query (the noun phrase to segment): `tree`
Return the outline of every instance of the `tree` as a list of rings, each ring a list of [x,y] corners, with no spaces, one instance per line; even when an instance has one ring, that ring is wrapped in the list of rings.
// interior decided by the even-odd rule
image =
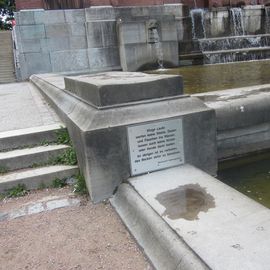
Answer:
[[[15,0],[0,0],[0,30],[8,30],[12,28],[11,20],[15,19],[14,18],[15,4]]]

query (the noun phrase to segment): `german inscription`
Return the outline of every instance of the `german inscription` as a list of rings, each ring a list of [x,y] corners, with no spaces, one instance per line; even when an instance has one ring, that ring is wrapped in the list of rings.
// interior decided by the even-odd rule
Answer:
[[[182,119],[175,119],[166,121],[156,122],[128,127],[128,134],[131,169],[131,174],[136,175],[154,171],[176,166],[184,163],[183,138],[182,123]]]

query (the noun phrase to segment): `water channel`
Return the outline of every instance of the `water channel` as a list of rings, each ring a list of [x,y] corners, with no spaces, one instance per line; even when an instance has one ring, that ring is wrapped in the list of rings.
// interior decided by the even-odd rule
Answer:
[[[205,65],[197,65],[181,67],[173,69],[167,69],[155,71],[155,73],[172,74],[182,75],[184,82],[184,91],[186,94],[199,93],[220,90],[229,89],[262,84],[266,84],[270,83],[270,63],[269,59],[264,61],[259,61],[241,62],[225,64]]]
[[[225,64],[189,66],[165,70],[159,70],[158,73],[173,74],[182,75],[184,82],[184,92],[189,94],[221,90],[270,83],[270,61],[255,61]],[[270,151],[269,153],[259,154],[255,154],[251,156],[235,160],[225,161],[219,163],[218,179],[267,207],[270,208]]]

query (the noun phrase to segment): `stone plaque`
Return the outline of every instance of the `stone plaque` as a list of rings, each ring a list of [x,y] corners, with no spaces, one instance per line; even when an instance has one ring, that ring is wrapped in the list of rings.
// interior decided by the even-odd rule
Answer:
[[[154,122],[147,124],[137,125],[128,127],[128,136],[130,157],[131,169],[131,174],[136,175],[159,170],[179,165],[184,163],[183,138],[182,123],[182,119],[173,119],[173,120]]]

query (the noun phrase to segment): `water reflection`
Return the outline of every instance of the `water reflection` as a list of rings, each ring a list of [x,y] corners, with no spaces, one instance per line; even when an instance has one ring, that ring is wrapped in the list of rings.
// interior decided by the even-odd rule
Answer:
[[[213,65],[203,65],[182,67],[173,69],[167,69],[163,71],[155,71],[155,73],[172,74],[182,75],[184,80],[184,92],[188,94],[228,89],[262,84],[266,84],[270,83],[270,60],[266,61],[255,61],[236,63]]]
[[[157,201],[167,209],[165,211],[162,216],[166,216],[170,219],[177,219],[182,218],[188,220],[193,220],[198,219],[199,212],[207,212],[211,208],[215,208],[215,203],[214,199],[211,195],[207,193],[205,189],[201,187],[197,184],[192,184],[188,185],[180,186],[178,188],[161,193],[156,196]]]

